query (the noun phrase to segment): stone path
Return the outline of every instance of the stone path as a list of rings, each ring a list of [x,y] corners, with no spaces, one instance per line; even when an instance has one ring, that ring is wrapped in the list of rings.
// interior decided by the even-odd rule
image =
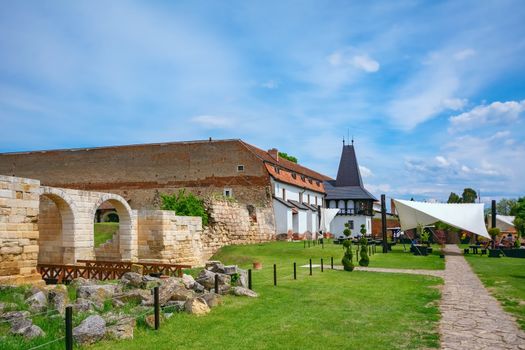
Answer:
[[[498,301],[490,295],[465,259],[456,245],[447,245],[445,249],[446,255],[446,267],[444,273],[444,285],[440,307],[442,316],[440,324],[441,346],[442,350],[487,349],[525,349],[525,332],[519,329],[513,317],[504,312]]]

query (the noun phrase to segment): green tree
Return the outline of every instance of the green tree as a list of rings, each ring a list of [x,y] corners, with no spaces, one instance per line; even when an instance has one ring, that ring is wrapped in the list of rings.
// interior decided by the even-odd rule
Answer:
[[[452,192],[451,192],[447,201],[447,203],[461,203],[461,197],[459,197],[456,193]]]
[[[298,159],[296,157],[286,154],[288,153],[283,152],[279,152],[279,157],[281,157],[290,161],[294,163],[298,163]]]
[[[501,200],[497,202],[496,206],[497,214],[502,215],[511,215],[511,212],[513,208],[517,205],[517,200],[515,199],[508,199],[502,198]]]
[[[354,266],[352,261],[353,257],[352,250],[351,241],[346,239],[343,243],[343,247],[346,249],[342,260],[342,263],[345,271],[352,271],[354,270]]]
[[[477,198],[477,192],[471,188],[465,188],[462,195],[462,203],[475,203],[475,202]]]
[[[349,223],[346,223],[344,224],[345,228],[343,231],[343,233],[347,239],[350,237],[351,233],[351,231],[349,227],[350,226]]]
[[[204,206],[203,200],[191,193],[186,194],[185,190],[179,190],[178,194],[167,195],[169,194],[161,194],[161,201],[162,199],[161,209],[166,210],[171,210],[175,211],[177,215],[184,216],[200,216],[202,219],[202,223],[205,227],[208,223],[208,214]]]
[[[367,247],[368,243],[367,239],[363,236],[359,241],[360,247],[360,256],[359,265],[362,266],[368,266],[369,264],[368,250]]]
[[[520,197],[516,202],[515,206],[512,207],[510,211],[510,215],[514,216],[519,217],[525,220],[525,197]]]

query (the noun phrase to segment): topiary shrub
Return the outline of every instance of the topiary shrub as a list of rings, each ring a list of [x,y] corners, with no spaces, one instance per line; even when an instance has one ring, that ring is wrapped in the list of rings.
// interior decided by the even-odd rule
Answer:
[[[351,249],[351,240],[347,240],[343,242],[343,247],[346,249],[342,261],[343,266],[345,271],[352,271],[354,270],[354,266],[352,261],[353,255]]]
[[[362,266],[368,266],[369,264],[369,258],[368,254],[367,245],[368,243],[366,238],[364,237],[362,237],[359,242],[360,244],[361,249],[360,250],[360,256],[359,265]]]
[[[343,231],[344,236],[345,234],[346,239],[348,239],[350,237],[351,233],[351,231],[349,227],[349,223],[346,223],[344,224],[345,228]]]
[[[492,239],[492,249],[494,249],[496,248],[495,243],[496,243],[496,239],[500,233],[500,229],[496,227],[488,229],[488,232]]]

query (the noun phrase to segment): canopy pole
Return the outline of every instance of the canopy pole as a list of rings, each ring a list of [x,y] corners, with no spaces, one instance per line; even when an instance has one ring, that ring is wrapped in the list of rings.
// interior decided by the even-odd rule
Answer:
[[[491,203],[491,228],[495,228],[496,226],[496,200],[492,200]],[[495,249],[496,244],[494,238],[492,241],[492,249]]]
[[[386,215],[385,194],[381,194],[381,211],[382,227],[383,247],[383,253],[387,253],[388,251],[387,235],[387,231],[386,224],[387,226]]]

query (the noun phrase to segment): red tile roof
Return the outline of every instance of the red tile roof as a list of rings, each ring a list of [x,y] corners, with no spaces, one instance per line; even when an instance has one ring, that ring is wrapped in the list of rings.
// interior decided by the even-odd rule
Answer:
[[[280,169],[278,173],[277,172],[274,165],[267,163],[265,163],[266,168],[271,176],[275,179],[283,182],[297,186],[303,188],[322,193],[325,193],[324,185],[322,181],[311,179],[311,184],[307,177],[301,177],[301,174],[297,174],[295,178],[292,176],[292,172],[284,169]]]

